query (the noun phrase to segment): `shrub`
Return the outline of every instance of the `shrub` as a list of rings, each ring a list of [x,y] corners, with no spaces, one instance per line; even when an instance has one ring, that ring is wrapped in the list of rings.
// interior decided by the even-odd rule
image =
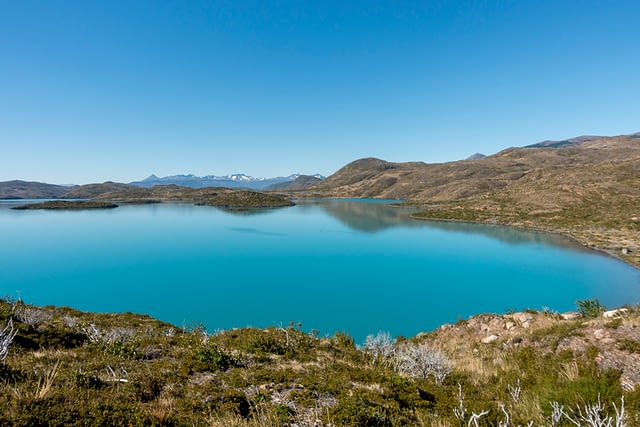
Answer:
[[[588,300],[578,300],[576,303],[578,307],[578,311],[585,317],[589,318],[593,318],[598,316],[605,311],[605,307],[600,303],[598,299],[590,299]]]
[[[396,369],[400,372],[416,378],[427,378],[432,375],[437,385],[441,385],[444,381],[447,375],[452,371],[451,364],[447,357],[441,352],[431,348],[425,344],[421,344],[407,343],[400,348],[396,356]]]
[[[367,335],[363,348],[372,358],[374,362],[384,362],[393,356],[395,352],[395,347],[392,338],[388,332],[379,331],[376,335]]]
[[[392,425],[385,408],[380,405],[379,402],[373,401],[364,396],[358,395],[344,398],[337,407],[333,408],[330,412],[329,422],[334,425],[349,427],[371,426],[372,427],[387,427]]]
[[[339,332],[337,332],[334,337],[334,341],[337,346],[344,349],[351,349],[355,348],[354,338],[347,333]]]
[[[193,353],[190,359],[190,366],[192,370],[196,372],[211,371],[225,371],[234,364],[234,359],[228,354],[221,349],[214,345],[210,344],[196,349]]]

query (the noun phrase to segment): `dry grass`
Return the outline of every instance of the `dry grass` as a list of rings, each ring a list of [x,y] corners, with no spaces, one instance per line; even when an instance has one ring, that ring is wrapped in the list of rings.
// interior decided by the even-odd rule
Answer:
[[[577,363],[574,359],[573,361],[568,362],[561,365],[560,375],[564,380],[569,381],[574,381],[578,379],[579,375],[579,368]]]
[[[52,367],[43,371],[38,382],[38,386],[35,395],[35,399],[43,399],[47,397],[53,386],[55,380],[58,374],[61,365],[61,361],[56,361]]]

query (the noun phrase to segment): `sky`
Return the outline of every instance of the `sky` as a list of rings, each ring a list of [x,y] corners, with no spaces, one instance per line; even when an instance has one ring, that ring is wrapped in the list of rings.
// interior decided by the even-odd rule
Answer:
[[[640,3],[636,1],[543,0],[509,1],[319,1],[192,1],[0,0],[0,181],[18,179],[64,184],[112,181],[129,182],[154,174],[161,176],[185,173],[200,175],[240,173],[269,177],[299,173],[328,175],[354,159],[373,156],[391,161],[441,162],[466,158],[476,152],[491,154],[504,148],[583,135],[616,135],[640,132]]]

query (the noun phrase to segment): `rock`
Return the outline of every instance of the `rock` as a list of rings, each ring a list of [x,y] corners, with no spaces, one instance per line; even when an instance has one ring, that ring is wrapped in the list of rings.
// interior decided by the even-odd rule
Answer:
[[[515,327],[515,323],[510,321],[507,321],[505,324],[505,329],[510,330],[514,328]]]
[[[581,317],[581,314],[578,312],[565,312],[567,313],[562,313],[561,316],[563,320],[575,320]]]
[[[529,313],[517,312],[511,315],[511,316],[513,320],[521,326],[525,328],[529,328],[530,327],[533,320],[533,316]]]
[[[519,312],[515,312],[512,316],[513,319],[517,322],[521,324],[526,322],[530,322],[533,320],[533,316],[531,314],[527,313]]]
[[[604,329],[597,329],[593,331],[593,335],[596,339],[600,340],[606,337],[606,333]]]
[[[628,310],[629,309],[623,308],[619,308],[621,309],[616,309],[603,312],[602,316],[605,318],[613,318],[621,316],[625,314]]]
[[[482,343],[487,344],[491,343],[495,341],[499,338],[499,336],[495,334],[493,334],[491,335],[486,337],[481,340]]]

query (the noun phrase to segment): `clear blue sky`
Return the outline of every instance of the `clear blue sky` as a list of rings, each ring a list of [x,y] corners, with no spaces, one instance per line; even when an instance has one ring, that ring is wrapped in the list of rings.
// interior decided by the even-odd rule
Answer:
[[[286,175],[293,172],[330,174],[349,161],[370,156],[396,161],[437,162],[464,158],[475,152],[492,153],[506,147],[587,134],[615,135],[640,131],[640,1],[533,0],[521,1],[189,1],[60,1],[0,0],[0,180],[21,179],[60,183],[77,183],[137,180],[149,175],[246,173],[258,176]]]

